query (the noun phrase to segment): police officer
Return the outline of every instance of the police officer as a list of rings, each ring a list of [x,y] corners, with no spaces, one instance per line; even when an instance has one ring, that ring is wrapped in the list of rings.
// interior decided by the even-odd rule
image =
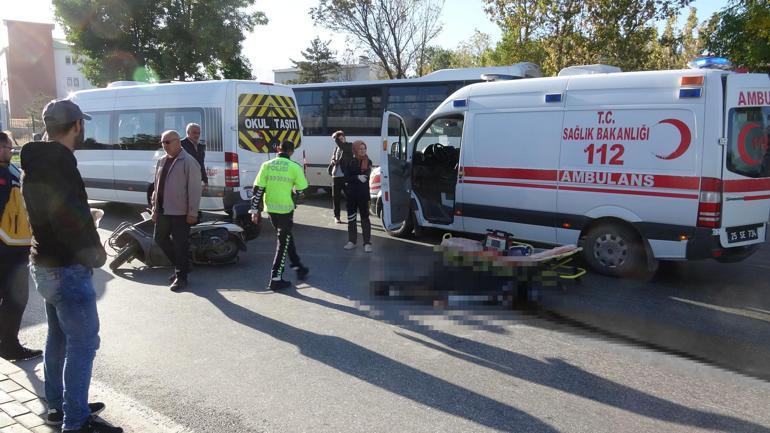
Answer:
[[[293,224],[293,214],[295,207],[294,194],[299,195],[308,185],[301,166],[290,159],[294,151],[294,146],[292,142],[285,141],[277,147],[279,152],[278,157],[262,164],[255,182],[251,204],[252,221],[256,224],[260,224],[261,214],[263,203],[271,221],[277,232],[277,249],[272,268],[271,277],[268,288],[272,290],[280,290],[289,287],[291,283],[282,279],[287,254],[292,268],[295,272],[299,281],[305,278],[309,271],[307,267],[303,266],[297,253],[291,231]]]

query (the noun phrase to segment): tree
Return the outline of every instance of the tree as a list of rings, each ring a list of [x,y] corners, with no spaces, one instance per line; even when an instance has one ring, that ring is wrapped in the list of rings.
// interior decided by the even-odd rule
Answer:
[[[301,61],[291,60],[295,68],[300,68],[299,77],[296,83],[319,83],[329,81],[330,76],[339,74],[341,67],[340,63],[334,59],[336,52],[327,47],[331,41],[323,42],[319,36],[312,40],[309,48],[301,52],[305,60]]]
[[[428,46],[441,30],[442,26],[438,19],[443,5],[443,0],[319,0],[318,6],[310,9],[310,14],[315,23],[332,30],[346,33],[376,58],[388,78],[405,78],[411,72],[421,75],[428,61]]]
[[[713,54],[728,57],[737,65],[756,71],[770,71],[770,10],[767,0],[731,0],[727,7],[713,15],[710,25],[713,31],[706,34],[706,49]]]
[[[503,30],[503,38],[495,49],[492,57],[496,62],[505,63],[528,61],[540,64],[546,74],[552,74],[570,64],[611,63],[627,70],[642,69],[649,64],[657,43],[656,21],[675,15],[692,0],[485,0],[485,11]]]
[[[88,80],[98,85],[117,80],[148,80],[154,78],[181,80],[194,80],[232,78],[252,78],[250,63],[241,53],[245,33],[253,30],[256,25],[266,24],[267,20],[262,12],[251,12],[246,9],[254,5],[255,0],[141,0],[53,0],[55,14],[76,54],[84,57],[82,71]]]
[[[460,42],[456,50],[454,51],[451,66],[457,68],[481,67],[491,64],[490,58],[492,49],[490,36],[476,29],[471,37],[466,41]]]

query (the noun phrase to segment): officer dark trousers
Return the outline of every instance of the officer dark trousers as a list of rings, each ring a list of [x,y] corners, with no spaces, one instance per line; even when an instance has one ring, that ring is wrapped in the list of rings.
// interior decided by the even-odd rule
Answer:
[[[292,268],[301,266],[300,259],[296,251],[294,240],[291,232],[293,224],[293,212],[285,214],[268,213],[271,223],[277,231],[277,246],[271,274],[271,279],[280,279],[284,272],[287,254]]]
[[[355,244],[357,241],[357,214],[360,215],[363,237],[363,244],[371,244],[371,227],[369,215],[369,199],[368,195],[356,194],[350,190],[347,199],[348,231],[348,240]]]

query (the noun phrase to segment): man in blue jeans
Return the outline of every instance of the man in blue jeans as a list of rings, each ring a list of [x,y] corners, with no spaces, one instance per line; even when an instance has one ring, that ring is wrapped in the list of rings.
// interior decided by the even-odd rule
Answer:
[[[49,408],[46,423],[52,425],[63,424],[63,432],[94,433],[122,433],[123,429],[110,426],[96,419],[95,415],[105,408],[103,403],[87,404],[94,357],[99,345],[99,321],[96,304],[96,295],[92,281],[93,268],[102,266],[106,259],[90,210],[84,184],[77,168],[77,162],[73,154],[76,147],[83,143],[85,121],[91,118],[70,100],[56,100],[49,103],[44,109],[43,118],[50,141],[31,142],[24,146],[21,153],[21,165],[23,170],[22,191],[32,230],[32,244],[30,253],[31,273],[39,293],[45,299],[48,333],[44,354],[45,392]]]

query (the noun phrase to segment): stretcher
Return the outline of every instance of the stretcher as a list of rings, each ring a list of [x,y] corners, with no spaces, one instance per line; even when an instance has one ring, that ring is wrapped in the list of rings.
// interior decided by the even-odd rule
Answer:
[[[575,245],[565,245],[550,249],[542,249],[520,242],[511,242],[512,250],[521,252],[525,255],[503,255],[500,251],[484,249],[481,242],[469,239],[454,238],[447,233],[440,244],[433,248],[441,257],[441,262],[436,272],[445,287],[449,288],[445,302],[449,305],[476,304],[501,304],[505,306],[523,306],[538,303],[544,290],[565,290],[564,281],[578,281],[586,274],[586,270],[574,264],[575,255],[583,250]]]

